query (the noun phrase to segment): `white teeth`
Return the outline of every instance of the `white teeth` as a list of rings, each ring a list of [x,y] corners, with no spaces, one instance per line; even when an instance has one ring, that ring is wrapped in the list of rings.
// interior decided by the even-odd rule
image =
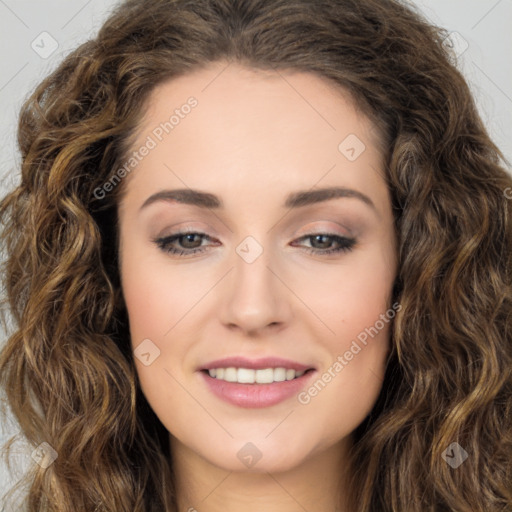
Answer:
[[[287,369],[289,370],[286,370],[286,380],[293,380],[291,379],[295,378],[296,374],[295,370],[291,369]]]
[[[274,381],[279,382],[285,381],[286,379],[286,369],[284,368],[276,368],[274,371]]]
[[[262,369],[256,370],[256,382],[262,384],[267,383],[271,383],[275,380],[273,379],[274,375],[274,371],[271,367],[266,369]]]
[[[237,371],[237,381],[240,383],[254,383],[255,381],[255,370],[251,369],[239,368]]]
[[[233,367],[230,367],[225,369],[224,376],[224,380],[228,381],[229,382],[236,382],[237,380],[237,369]]]
[[[255,384],[267,384],[275,382],[281,382],[294,379],[303,375],[306,371],[296,371],[292,369],[287,369],[282,367],[261,369],[256,370],[252,369],[231,367],[227,368],[219,368],[207,370],[210,376],[219,380],[224,380],[228,382],[233,382]]]

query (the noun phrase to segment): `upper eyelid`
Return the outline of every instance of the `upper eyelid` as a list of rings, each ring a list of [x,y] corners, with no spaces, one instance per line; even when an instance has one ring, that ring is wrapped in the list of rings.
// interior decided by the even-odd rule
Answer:
[[[201,231],[195,230],[186,230],[186,229],[182,231],[181,230],[171,234],[155,238],[154,241],[156,242],[161,241],[176,240],[183,236],[190,235],[192,234],[201,236],[203,240],[213,241],[217,239]],[[301,240],[310,238],[314,236],[325,235],[330,237],[343,239],[350,240],[355,240],[356,236],[340,234],[325,230],[326,231],[309,232],[296,236],[293,241]]]
[[[349,238],[355,237],[357,234],[354,230],[335,221],[324,221],[323,222],[330,222],[336,224],[341,228],[343,228],[347,232],[343,233],[337,232],[335,228],[323,227],[319,228],[313,227],[305,229],[302,228],[298,231],[304,231],[296,235],[296,236],[300,237],[315,234],[327,234]],[[210,238],[214,238],[217,236],[206,233],[204,228],[189,226],[185,224],[185,225],[179,228],[167,235],[160,236],[156,238],[166,238],[181,234],[191,234],[191,233],[203,235]],[[217,231],[210,226],[205,229],[215,232]],[[314,224],[314,221],[306,224],[307,225]],[[316,221],[321,222],[323,221]]]
[[[216,237],[202,231],[195,229],[189,229],[185,228],[169,234],[157,237],[159,239],[163,239],[194,234],[202,236],[209,239],[213,239]],[[338,236],[341,237],[349,238],[353,237],[349,234],[336,233],[328,229],[318,230],[308,231],[302,234],[297,235],[298,238],[301,238],[309,236],[322,235]]]

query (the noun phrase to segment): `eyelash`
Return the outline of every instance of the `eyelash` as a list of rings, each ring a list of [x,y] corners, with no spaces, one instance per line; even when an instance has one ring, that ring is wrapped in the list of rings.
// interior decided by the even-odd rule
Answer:
[[[170,236],[155,239],[154,242],[162,251],[178,256],[178,257],[191,255],[200,252],[204,252],[204,248],[200,247],[186,250],[178,250],[172,247],[171,244],[182,237],[190,235],[197,235],[204,238],[202,240],[213,240],[207,234],[198,232],[189,231],[187,232],[178,232]],[[327,233],[314,233],[316,234],[305,235],[297,240],[311,239],[314,237],[321,236],[331,238],[341,246],[336,249],[326,249],[326,250],[311,248],[303,248],[307,253],[319,255],[326,255],[338,253],[348,252],[352,250],[356,244],[356,239],[344,237],[338,235]]]

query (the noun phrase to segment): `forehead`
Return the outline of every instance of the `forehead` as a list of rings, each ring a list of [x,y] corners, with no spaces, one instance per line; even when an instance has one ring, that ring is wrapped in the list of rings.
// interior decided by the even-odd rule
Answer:
[[[300,119],[305,132],[319,131],[325,134],[341,131],[349,124],[363,136],[371,137],[371,143],[378,143],[380,138],[377,127],[361,112],[349,92],[333,81],[313,73],[294,70],[262,70],[243,66],[239,64],[220,61],[159,84],[149,95],[143,120],[138,131],[138,141],[157,127],[156,123],[169,121],[173,113],[179,114],[180,107],[184,106],[189,98],[197,99],[199,108],[193,109],[198,126],[205,118],[211,128],[221,128],[226,131],[228,120],[239,120],[235,128],[248,125],[252,122],[255,129],[268,129],[272,126],[286,126],[291,130],[291,121]],[[295,126],[294,135],[300,126]]]
[[[382,155],[379,150],[379,134],[372,122],[360,112],[348,94],[328,80],[311,73],[255,70],[232,63],[218,63],[165,82],[156,87],[149,97],[133,148],[135,150],[151,140],[151,151],[139,162],[127,181],[149,190],[151,182],[167,180],[173,184],[214,189],[220,183],[235,190],[242,181],[247,184],[285,185],[292,180],[301,188],[314,186],[326,173],[333,177],[329,170],[343,171],[345,176],[381,173]],[[362,151],[361,158],[351,161],[350,156]]]

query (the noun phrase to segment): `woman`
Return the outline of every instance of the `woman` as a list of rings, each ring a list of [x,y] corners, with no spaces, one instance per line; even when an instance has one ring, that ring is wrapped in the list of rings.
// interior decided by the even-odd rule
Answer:
[[[118,7],[95,38],[78,48],[40,85],[22,109],[18,136],[23,159],[21,184],[1,202],[7,298],[16,326],[0,358],[1,379],[13,412],[35,450],[27,510],[188,511],[240,510],[293,511],[512,511],[511,336],[512,206],[506,195],[512,180],[499,162],[502,157],[485,130],[467,86],[442,44],[445,34],[396,1],[129,0]]]

